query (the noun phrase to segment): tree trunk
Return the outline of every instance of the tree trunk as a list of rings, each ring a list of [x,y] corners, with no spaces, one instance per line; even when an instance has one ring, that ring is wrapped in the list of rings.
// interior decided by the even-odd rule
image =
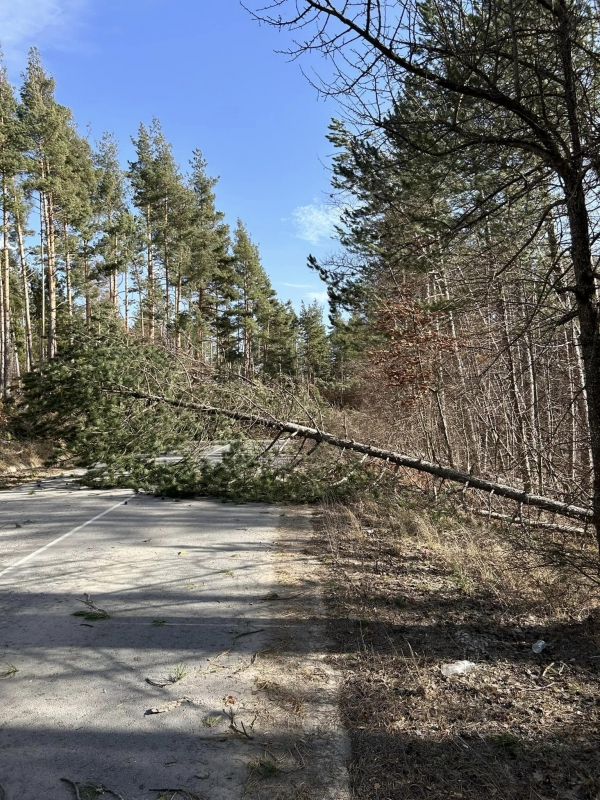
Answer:
[[[10,303],[10,262],[9,239],[9,218],[8,211],[6,178],[3,176],[3,243],[2,276],[3,291],[2,304],[3,354],[3,363],[2,367],[3,379],[3,394],[6,398],[10,392],[10,386],[13,348],[12,341]]]
[[[40,230],[40,284],[41,302],[39,351],[40,349],[40,363],[44,363],[46,353],[45,349],[46,329],[46,298],[45,275],[45,249],[44,245],[46,224],[45,205],[45,200],[43,192],[39,191],[39,198]]]
[[[580,339],[581,351],[584,368],[593,473],[592,505],[594,515],[593,520],[600,548],[600,338],[598,328],[597,296],[593,271],[589,237],[589,224],[583,187],[579,179],[576,186],[567,191],[567,208],[571,232],[571,253],[576,283],[575,293],[580,330]]]
[[[69,250],[68,231],[68,227],[65,221],[63,225],[63,230],[65,253],[65,273],[67,302],[67,306],[69,317],[73,316],[72,284],[71,281],[71,259]]]
[[[4,377],[4,356],[7,345],[5,334],[3,311],[4,305],[4,281],[2,265],[2,261],[0,261],[0,395],[4,398],[6,387]]]
[[[129,332],[129,327],[130,323],[129,318],[129,271],[126,263],[124,271],[124,324],[126,332]]]
[[[154,312],[154,268],[152,246],[152,237],[150,213],[149,205],[146,210],[146,224],[147,246],[147,267],[148,289],[148,335],[150,340],[154,340],[155,333]]]
[[[564,95],[570,135],[570,148],[572,155],[570,169],[563,177],[567,210],[571,237],[571,255],[576,286],[575,297],[580,329],[581,352],[584,366],[593,472],[593,520],[600,549],[600,344],[597,296],[591,251],[589,221],[583,178],[584,173],[578,110],[578,98],[572,56],[571,21],[569,14],[562,5],[560,16],[559,35],[560,54],[564,76]]]
[[[174,312],[176,331],[176,337],[175,344],[178,351],[181,347],[181,333],[179,320],[181,300],[182,288],[182,281],[181,268],[179,265],[177,276],[177,280],[175,298],[175,312]]]
[[[118,298],[117,285],[118,279],[116,262],[117,254],[117,235],[115,234],[113,243],[112,262],[110,272],[109,287],[110,301],[116,315],[118,312]]]
[[[89,334],[91,324],[92,311],[89,278],[89,268],[87,254],[87,250],[83,260],[84,266],[85,299],[85,306],[86,328]],[[84,247],[86,247],[88,243],[84,243]]]
[[[57,343],[56,339],[57,325],[56,280],[56,258],[53,201],[51,195],[45,195],[46,246],[47,248],[47,279],[48,301],[48,330],[47,353],[48,359],[52,359],[57,353]]]
[[[15,216],[18,246],[21,269],[21,277],[23,296],[23,310],[26,346],[26,372],[31,371],[33,364],[33,343],[30,308],[30,296],[28,278],[28,270],[24,247],[23,231],[18,213]]]
[[[201,286],[198,291],[198,335],[200,355],[201,361],[204,361],[204,339],[203,316],[204,288]],[[212,344],[211,346],[211,357],[212,355]]]

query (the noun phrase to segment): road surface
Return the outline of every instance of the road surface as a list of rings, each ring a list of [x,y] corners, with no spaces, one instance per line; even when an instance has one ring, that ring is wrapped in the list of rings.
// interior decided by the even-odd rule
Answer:
[[[64,800],[75,796],[74,784],[104,785],[128,800],[156,800],[159,789],[186,787],[209,800],[232,800],[243,796],[275,797],[282,787],[297,799],[346,798],[344,762],[348,748],[335,711],[336,678],[325,662],[327,643],[315,625],[316,581],[301,550],[307,536],[306,519],[300,521],[287,554],[278,545],[278,526],[289,519],[280,507],[253,504],[237,506],[210,501],[164,500],[123,490],[99,491],[80,488],[69,478],[44,481],[0,494],[0,676],[0,753],[0,784],[10,800]],[[109,615],[101,620],[95,606]],[[74,614],[91,611],[89,618]]]

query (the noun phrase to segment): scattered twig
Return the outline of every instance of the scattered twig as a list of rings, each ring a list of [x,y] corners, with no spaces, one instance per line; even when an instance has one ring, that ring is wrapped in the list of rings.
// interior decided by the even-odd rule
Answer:
[[[243,632],[235,635],[233,639],[233,644],[235,644],[238,639],[242,637],[247,636],[261,632],[262,632],[266,629],[264,628],[260,629],[259,629]]]
[[[162,688],[173,685],[175,682],[171,678],[161,681],[156,681],[150,678],[145,678],[145,682],[153,686],[157,687]]]
[[[559,662],[559,665],[556,669],[555,666],[556,662],[553,661],[548,665],[545,668],[542,673],[541,678],[545,677],[548,672],[552,669],[556,673],[560,675],[563,673],[565,665],[564,662]]]
[[[552,686],[556,685],[556,682],[552,682],[543,686],[535,687],[524,689],[524,691],[534,692],[541,691],[551,688]]]
[[[244,721],[240,721],[241,729],[236,725],[235,720],[235,715],[233,709],[228,709],[230,710],[223,709],[223,713],[227,715],[230,720],[229,728],[235,733],[245,736],[248,740],[252,740],[256,737],[250,735],[247,731],[243,722]]]
[[[74,616],[82,616],[88,620],[96,620],[109,619],[110,615],[107,611],[98,607],[92,600],[88,593],[84,593],[84,600],[78,599],[78,601],[83,603],[87,606],[87,611],[83,611],[75,612]]]
[[[187,788],[150,788],[149,791],[155,792],[159,792],[162,794],[169,793],[173,793],[171,799],[174,800],[177,795],[182,795],[185,800],[204,800],[203,796]]]

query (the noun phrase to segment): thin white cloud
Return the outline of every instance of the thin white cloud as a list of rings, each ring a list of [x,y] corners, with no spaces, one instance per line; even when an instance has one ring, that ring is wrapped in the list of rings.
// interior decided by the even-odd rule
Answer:
[[[297,207],[292,214],[292,219],[296,229],[296,236],[315,245],[322,244],[331,239],[334,234],[334,228],[340,219],[340,208],[326,205],[315,200],[312,204]]]
[[[321,292],[309,292],[306,296],[310,298],[314,301],[315,300],[321,303],[326,303],[328,300],[328,294],[326,290]]]
[[[0,43],[8,60],[21,59],[29,47],[43,43],[63,44],[72,37],[82,12],[88,5],[89,0],[10,0],[6,2],[0,2]]]
[[[312,284],[298,284],[283,282],[282,282],[278,285],[285,286],[290,288],[305,289],[310,289],[312,288]]]

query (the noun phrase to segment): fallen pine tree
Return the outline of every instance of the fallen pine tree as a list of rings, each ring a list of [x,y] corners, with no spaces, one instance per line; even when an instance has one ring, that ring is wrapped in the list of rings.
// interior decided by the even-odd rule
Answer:
[[[167,405],[205,415],[218,416],[275,431],[279,434],[287,433],[320,443],[325,443],[343,450],[354,452],[392,464],[431,475],[438,478],[456,483],[514,501],[520,504],[591,524],[593,520],[592,510],[533,494],[449,467],[336,435],[320,429],[259,414],[169,398],[158,394],[141,392],[117,385],[102,386],[105,392]]]

